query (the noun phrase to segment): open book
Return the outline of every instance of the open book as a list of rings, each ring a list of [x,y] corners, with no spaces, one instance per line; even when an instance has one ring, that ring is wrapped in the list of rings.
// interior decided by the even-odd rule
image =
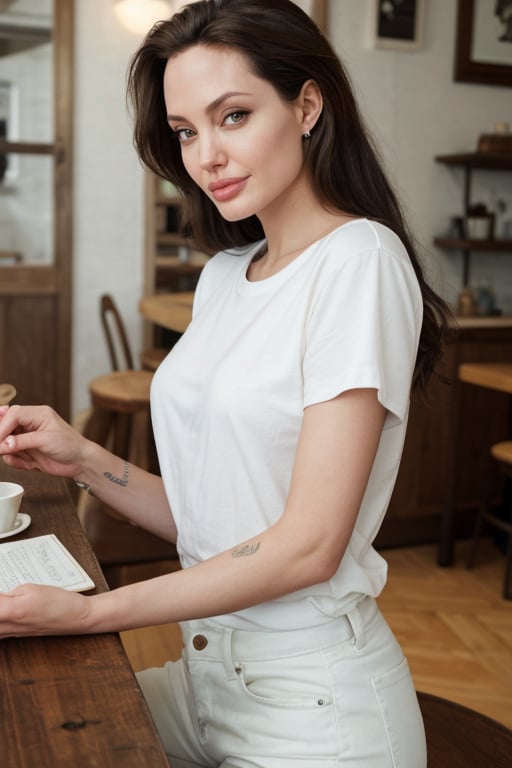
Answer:
[[[34,583],[60,587],[73,591],[85,591],[94,588],[95,584],[66,548],[54,534],[49,534],[22,540],[5,542],[0,544],[0,592],[7,592],[24,583]]]

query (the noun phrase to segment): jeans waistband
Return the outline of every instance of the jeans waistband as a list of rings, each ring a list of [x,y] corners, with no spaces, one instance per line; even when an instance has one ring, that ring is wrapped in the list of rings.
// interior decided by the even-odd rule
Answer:
[[[241,661],[275,659],[294,656],[323,649],[340,642],[353,638],[356,647],[364,646],[364,628],[378,612],[376,601],[371,597],[365,597],[349,612],[324,624],[309,628],[283,631],[255,631],[237,630],[224,627],[211,620],[191,620],[182,625],[183,639],[188,658],[216,660],[222,661],[225,657],[228,646],[232,658]]]

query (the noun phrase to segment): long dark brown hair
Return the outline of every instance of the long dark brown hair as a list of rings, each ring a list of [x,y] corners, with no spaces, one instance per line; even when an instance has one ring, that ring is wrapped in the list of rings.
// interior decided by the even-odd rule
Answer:
[[[194,45],[220,46],[235,49],[244,55],[254,74],[272,84],[283,100],[291,102],[297,98],[305,81],[315,79],[323,96],[323,111],[306,145],[305,162],[318,198],[326,208],[372,219],[385,224],[399,236],[407,250],[422,292],[424,314],[413,384],[423,391],[441,353],[442,341],[449,329],[451,314],[446,304],[426,282],[416,250],[396,197],[384,173],[375,148],[362,120],[348,76],[329,42],[308,15],[290,0],[201,0],[187,6],[170,20],[157,23],[149,33],[131,62],[128,79],[128,95],[134,118],[134,144],[143,163],[157,175],[172,182],[184,196],[184,219],[197,245],[209,253],[254,242],[264,237],[262,226],[256,215],[233,223],[223,219],[216,207],[189,176],[183,165],[179,142],[174,139],[167,122],[163,90],[163,76],[168,59]]]

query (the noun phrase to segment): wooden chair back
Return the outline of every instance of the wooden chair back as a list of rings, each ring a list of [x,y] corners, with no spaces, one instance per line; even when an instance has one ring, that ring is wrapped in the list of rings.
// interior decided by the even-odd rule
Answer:
[[[104,331],[113,371],[126,370],[133,370],[134,368],[132,355],[124,323],[120,313],[114,300],[110,294],[103,294],[100,299],[100,311],[102,324]]]

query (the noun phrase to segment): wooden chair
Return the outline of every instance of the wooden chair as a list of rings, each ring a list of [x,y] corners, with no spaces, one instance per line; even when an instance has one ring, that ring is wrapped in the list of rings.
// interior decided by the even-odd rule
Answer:
[[[154,472],[158,472],[158,466],[151,429],[150,412],[150,387],[153,374],[150,370],[133,370],[133,359],[125,328],[112,296],[104,295],[100,299],[101,319],[112,365],[113,372],[94,378],[89,385],[92,408],[83,430],[85,436],[109,449],[116,455]],[[85,492],[81,492],[77,503],[79,519],[111,586],[119,584],[120,571],[125,565],[146,563],[177,558],[175,546],[129,523],[113,510]]]
[[[418,698],[424,720],[427,744],[428,768],[494,768],[510,768],[512,760],[512,731],[489,717],[453,702],[420,691]]]
[[[154,454],[150,457],[132,456],[134,426],[137,422],[143,427],[149,428],[150,389],[153,372],[134,369],[133,358],[124,323],[112,297],[106,294],[100,297],[100,315],[112,369],[110,373],[94,378],[89,384],[93,415],[86,427],[87,436],[108,448],[117,455],[128,460],[132,459],[149,469],[154,469]],[[144,446],[150,445],[150,440],[144,439]]]
[[[113,371],[134,369],[133,358],[122,318],[116,305],[111,295],[105,294],[100,298],[101,319],[105,334]],[[155,371],[167,354],[170,349],[157,347],[143,350],[140,355],[141,366],[143,370]]]
[[[476,520],[472,545],[468,558],[467,568],[473,567],[484,522],[503,532],[507,535],[505,575],[503,589],[503,599],[512,599],[512,508],[507,509],[508,519],[503,519],[490,510],[489,489],[485,488],[482,503]],[[490,455],[497,463],[506,476],[512,479],[512,440],[494,444],[490,450]]]

